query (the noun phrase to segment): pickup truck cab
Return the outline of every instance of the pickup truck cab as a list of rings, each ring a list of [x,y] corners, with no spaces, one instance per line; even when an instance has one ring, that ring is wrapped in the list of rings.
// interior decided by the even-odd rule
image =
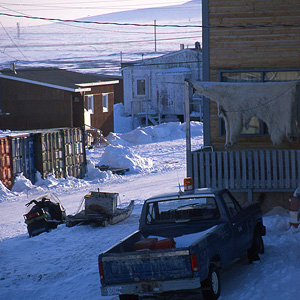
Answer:
[[[258,260],[264,249],[262,237],[266,231],[262,219],[262,215],[259,205],[254,203],[247,203],[241,206],[227,189],[196,189],[196,190],[173,193],[150,198],[144,202],[140,218],[139,230],[130,235],[111,248],[99,255],[99,268],[101,283],[101,292],[103,296],[112,295],[119,295],[119,299],[136,299],[140,296],[152,295],[162,295],[169,292],[201,289],[205,299],[218,299],[221,292],[219,270],[226,266],[247,251],[250,262]]]

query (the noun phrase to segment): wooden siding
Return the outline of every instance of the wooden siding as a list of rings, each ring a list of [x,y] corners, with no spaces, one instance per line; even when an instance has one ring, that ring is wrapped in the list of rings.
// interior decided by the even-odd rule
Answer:
[[[218,72],[222,69],[269,69],[280,68],[284,69],[300,67],[300,26],[277,26],[283,24],[296,25],[300,24],[300,0],[232,0],[228,1],[220,0],[209,0],[209,25],[212,26],[209,30],[209,63],[210,69],[209,73],[211,81],[218,81]],[[215,102],[210,101],[210,143],[215,149],[224,150],[225,137],[220,137],[219,132],[219,119]],[[269,137],[265,136],[257,137],[240,137],[238,145],[241,149],[249,148],[274,148]],[[293,144],[286,142],[281,146],[284,148],[295,148],[300,146],[299,142]],[[246,28],[233,27],[231,28],[218,28],[213,26],[236,26],[245,25]],[[253,25],[271,26],[269,27],[250,27]]]
[[[6,113],[10,113],[10,115],[0,115],[0,129],[20,130],[53,128],[64,127],[79,127],[83,126],[83,97],[78,93],[74,93],[58,89],[31,84],[2,78],[0,82],[1,111]]]
[[[193,167],[193,177],[196,188],[206,187],[219,188],[226,188],[235,191],[245,191],[249,190],[256,191],[292,191],[296,189],[300,182],[300,150],[248,150],[246,151],[238,150],[236,151],[195,151],[192,153]]]

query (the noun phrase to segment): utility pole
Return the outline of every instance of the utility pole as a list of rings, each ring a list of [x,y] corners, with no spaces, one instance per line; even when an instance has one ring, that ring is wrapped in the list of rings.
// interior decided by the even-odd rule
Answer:
[[[193,168],[192,163],[191,145],[191,141],[190,122],[190,103],[193,95],[192,94],[192,88],[191,83],[187,80],[185,80],[185,112],[186,132],[186,163],[187,177],[192,177],[193,172],[192,169]]]
[[[156,36],[156,20],[154,20],[154,34],[155,48],[155,53],[157,51],[157,47],[156,42],[157,41]]]
[[[17,22],[17,37],[19,40],[20,36],[20,24],[21,23]]]

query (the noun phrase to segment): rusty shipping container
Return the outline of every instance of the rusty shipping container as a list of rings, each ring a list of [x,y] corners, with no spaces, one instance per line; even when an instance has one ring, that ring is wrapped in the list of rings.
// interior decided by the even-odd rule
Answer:
[[[13,184],[12,164],[11,155],[11,144],[9,139],[6,135],[6,137],[1,137],[0,140],[0,179],[4,186],[8,188],[9,189],[11,189]]]

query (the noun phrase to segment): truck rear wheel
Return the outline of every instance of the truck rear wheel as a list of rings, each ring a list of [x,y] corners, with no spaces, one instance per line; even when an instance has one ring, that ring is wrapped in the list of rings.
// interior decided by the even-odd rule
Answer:
[[[119,295],[119,299],[122,300],[138,300],[139,296],[138,298],[138,295],[122,294],[124,295]]]
[[[202,282],[202,293],[205,300],[216,300],[219,298],[221,290],[220,279],[219,272],[217,267],[215,264],[211,264],[209,270],[209,274],[207,278],[207,279]]]

